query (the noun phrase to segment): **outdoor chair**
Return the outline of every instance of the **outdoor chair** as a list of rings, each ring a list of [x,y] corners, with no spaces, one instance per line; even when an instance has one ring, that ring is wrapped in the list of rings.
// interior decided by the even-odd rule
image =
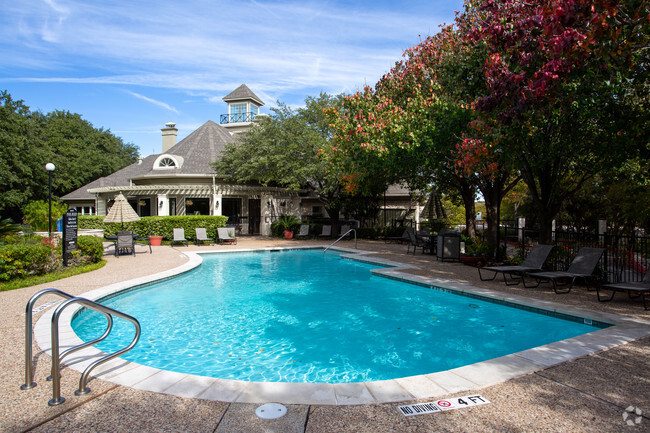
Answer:
[[[304,224],[300,225],[299,233],[297,235],[296,233],[296,238],[308,237],[309,235],[309,225],[307,224]]]
[[[196,236],[195,241],[197,245],[199,245],[203,242],[204,242],[208,241],[212,243],[213,239],[208,237],[206,232],[206,228],[195,228],[195,232]]]
[[[188,245],[188,241],[185,237],[184,230],[183,228],[174,228],[173,231],[173,238],[171,242],[171,245],[173,248],[174,242],[185,242],[187,247]]]
[[[150,237],[153,234],[151,232],[147,237],[139,239],[138,240],[136,236],[133,237],[134,241],[134,245],[136,244],[141,245],[148,246],[150,254],[152,253],[152,249]]]
[[[646,296],[650,296],[650,269],[647,269],[643,279],[641,282],[629,282],[607,283],[596,286],[597,295],[599,302],[607,302],[612,300],[617,291],[624,292],[628,292],[629,298],[634,299],[640,297],[642,298],[644,309],[648,311],[648,304],[646,300]],[[613,294],[608,298],[601,298],[601,290],[611,290]]]
[[[234,236],[235,229],[233,228],[229,228],[223,227],[225,228],[219,228],[217,229],[219,242],[224,243],[233,244],[237,245],[237,237]]]
[[[115,254],[118,258],[122,254],[130,254],[135,255],[135,251],[133,233],[129,231],[121,231],[117,233],[117,238],[115,242]]]
[[[331,229],[332,229],[331,225],[323,225],[322,227],[322,231],[319,237],[331,237]]]
[[[410,229],[407,233],[409,238],[409,242],[407,246],[407,254],[409,253],[411,245],[413,248],[413,254],[415,255],[416,251],[418,247],[422,248],[423,255],[426,250],[431,248],[430,242],[423,238],[418,236]]]
[[[554,246],[550,245],[540,245],[535,245],[523,261],[521,265],[505,266],[479,267],[478,270],[481,281],[493,281],[499,273],[503,274],[504,281],[506,285],[517,285],[521,282],[523,274],[538,271],[542,271],[542,267]],[[491,278],[484,277],[481,271],[489,271],[494,273]],[[507,276],[511,276],[509,282]]]
[[[605,250],[604,248],[582,247],[578,252],[576,256],[571,263],[567,271],[541,272],[530,273],[526,276],[536,280],[536,285],[526,285],[526,277],[522,275],[522,279],[525,287],[530,288],[538,287],[541,282],[552,282],[554,290],[556,294],[560,294],[569,293],[576,280],[580,279],[584,281],[588,284],[589,280],[593,278],[593,274]],[[558,287],[567,287],[564,291],[558,291]]]

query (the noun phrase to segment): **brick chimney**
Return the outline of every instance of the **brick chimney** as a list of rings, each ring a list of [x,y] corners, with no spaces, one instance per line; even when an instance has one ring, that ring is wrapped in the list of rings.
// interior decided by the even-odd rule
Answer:
[[[178,130],[173,122],[169,122],[165,124],[165,128],[161,128],[162,136],[162,153],[167,153],[171,147],[177,144],[177,134]]]

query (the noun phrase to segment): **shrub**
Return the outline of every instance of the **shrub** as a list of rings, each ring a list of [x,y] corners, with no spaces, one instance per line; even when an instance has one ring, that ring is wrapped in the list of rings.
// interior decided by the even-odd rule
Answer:
[[[299,219],[294,216],[288,215],[283,215],[277,220],[272,223],[271,228],[271,232],[273,236],[279,237],[283,237],[285,231],[290,231],[297,232],[301,223]]]
[[[9,236],[15,235],[17,233],[21,230],[21,226],[17,224],[10,218],[3,219],[0,216],[0,241]]]
[[[81,255],[87,257],[87,261],[92,263],[96,263],[101,260],[104,252],[103,243],[102,239],[94,236],[79,236],[77,240],[77,245]]]
[[[49,202],[40,200],[42,201],[32,201],[23,208],[24,220],[28,224],[35,230],[45,231],[49,229],[48,221],[49,207]],[[52,224],[53,230],[56,230],[56,221],[64,215],[69,207],[65,204],[56,202],[52,202]]]
[[[7,281],[13,279],[27,276],[44,274],[54,270],[60,266],[58,258],[57,249],[50,246],[39,243],[15,243],[11,244],[0,245],[0,281]]]
[[[370,228],[364,227],[366,228],[361,228],[357,229],[357,234],[358,238],[369,239],[373,239],[373,240],[377,239],[382,236],[383,230],[382,228]],[[403,231],[403,230],[398,234],[401,235]]]
[[[173,228],[184,228],[186,238],[193,239],[195,235],[195,228],[206,228],[207,236],[214,238],[217,236],[217,227],[225,227],[228,217],[224,216],[194,215],[189,216],[161,216],[143,217],[138,221],[134,222],[124,223],[124,230],[131,231],[137,234],[141,237],[146,237],[150,235],[161,236],[167,240],[173,239]],[[79,229],[103,229],[106,236],[116,235],[118,231],[122,230],[121,224],[111,223],[103,223],[105,216],[78,216],[78,225]]]

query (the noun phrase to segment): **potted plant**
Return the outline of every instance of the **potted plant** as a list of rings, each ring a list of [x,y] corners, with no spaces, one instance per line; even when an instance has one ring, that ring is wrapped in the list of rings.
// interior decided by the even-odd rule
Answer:
[[[284,233],[284,239],[293,239],[293,227],[299,224],[300,222],[296,217],[289,215],[282,215],[278,221],[278,225]]]
[[[488,261],[490,250],[487,242],[476,239],[472,242],[467,242],[465,249],[465,254],[462,255],[460,259],[462,263],[472,266],[478,266]]]
[[[149,241],[151,246],[160,246],[162,242],[163,236],[156,236],[154,232],[150,232],[149,237]]]

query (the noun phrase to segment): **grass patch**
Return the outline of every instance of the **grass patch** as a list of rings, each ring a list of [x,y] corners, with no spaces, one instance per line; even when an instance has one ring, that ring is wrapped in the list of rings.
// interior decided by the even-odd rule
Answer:
[[[17,279],[6,282],[0,283],[0,292],[12,290],[42,284],[77,275],[93,271],[102,268],[107,263],[106,259],[99,262],[71,268],[64,268],[58,271],[44,275],[32,276],[25,278]]]

